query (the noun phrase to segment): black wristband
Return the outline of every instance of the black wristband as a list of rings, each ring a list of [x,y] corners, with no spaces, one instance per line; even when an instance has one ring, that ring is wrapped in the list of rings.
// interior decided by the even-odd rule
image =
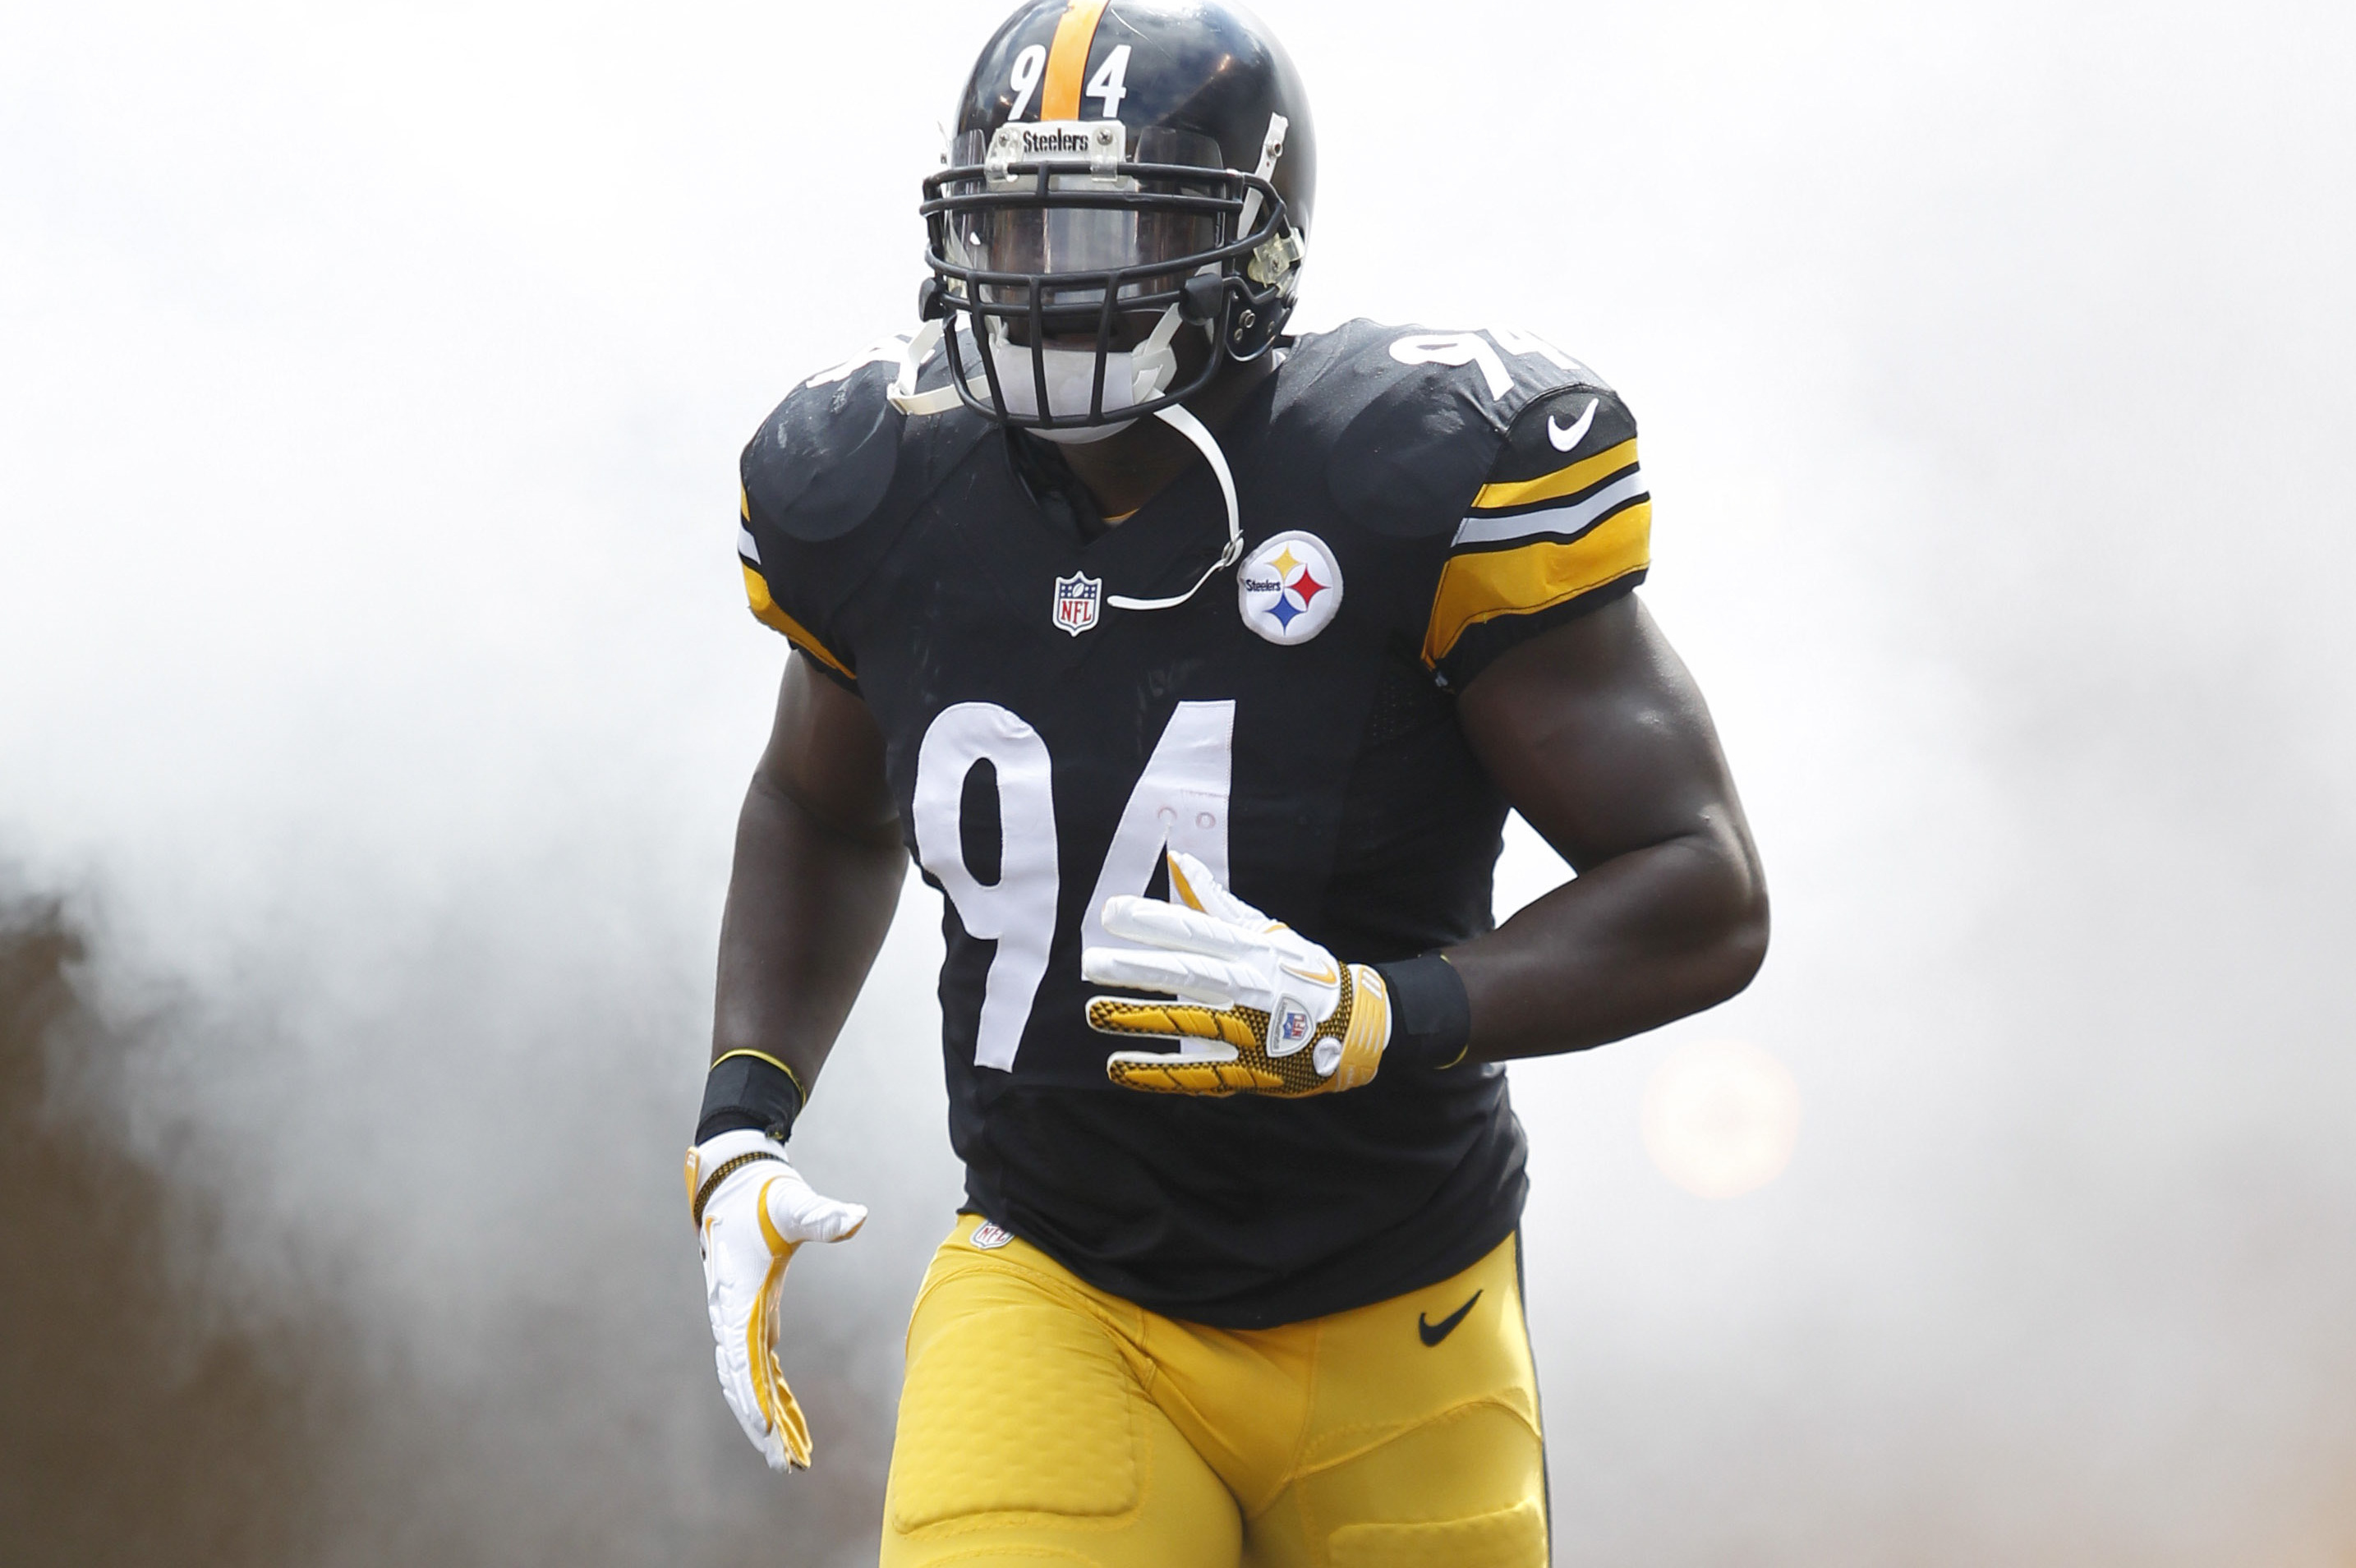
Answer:
[[[1386,982],[1390,1004],[1393,1034],[1386,1056],[1400,1052],[1408,1062],[1434,1070],[1452,1067],[1463,1059],[1468,1046],[1472,1023],[1469,998],[1460,974],[1440,954],[1434,952],[1411,959],[1372,965]]]
[[[757,1052],[738,1050],[723,1056],[712,1065],[694,1138],[698,1145],[723,1132],[756,1129],[782,1143],[790,1137],[792,1125],[806,1101],[798,1081],[781,1061]]]

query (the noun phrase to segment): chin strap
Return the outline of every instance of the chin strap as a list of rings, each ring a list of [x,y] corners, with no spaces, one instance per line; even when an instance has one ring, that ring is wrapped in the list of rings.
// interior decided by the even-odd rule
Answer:
[[[1173,608],[1189,601],[1213,576],[1234,566],[1243,553],[1239,507],[1231,469],[1212,432],[1183,405],[1173,404],[1156,411],[1154,416],[1183,435],[1206,459],[1217,480],[1225,505],[1227,539],[1221,554],[1184,592],[1164,598],[1143,599],[1124,595],[1108,595],[1106,602],[1114,608],[1141,611]],[[960,405],[955,384],[919,394],[914,390],[917,372],[940,341],[945,324],[937,320],[926,324],[908,343],[889,396],[892,405],[910,416],[939,413]],[[1160,358],[1174,359],[1169,347],[1180,325],[1179,313],[1173,306],[1135,354],[1151,367]]]
[[[1195,446],[1211,466],[1220,485],[1226,511],[1227,541],[1221,554],[1190,588],[1177,595],[1157,599],[1140,599],[1123,595],[1108,595],[1105,602],[1112,607],[1127,610],[1148,611],[1173,608],[1188,602],[1214,575],[1235,565],[1243,553],[1237,499],[1231,470],[1214,435],[1183,406],[1174,404],[1157,411],[1154,416],[1175,430]]]
[[[905,415],[916,416],[942,413],[960,406],[961,400],[954,383],[920,394],[915,389],[920,368],[939,345],[945,330],[945,320],[936,319],[925,324],[909,341],[900,359],[899,370],[887,395],[891,405]]]
[[[955,382],[926,392],[916,391],[917,375],[945,336],[946,321],[937,319],[926,324],[908,342],[900,357],[898,372],[887,395],[890,404],[906,416],[922,416],[947,412],[962,405]],[[1167,306],[1152,330],[1130,354],[1131,402],[1149,400],[1175,379],[1177,362],[1172,345],[1183,322],[1177,305]],[[976,396],[987,401],[986,385],[968,381]],[[994,321],[991,325],[995,342],[1010,347]]]
[[[1177,360],[1171,346],[1183,323],[1180,308],[1174,303],[1166,308],[1149,336],[1131,352],[1131,402],[1146,401],[1158,394],[1176,379]]]
[[[1183,593],[1149,600],[1118,594],[1107,595],[1106,603],[1121,610],[1148,611],[1173,608],[1189,602],[1214,575],[1235,566],[1243,554],[1239,507],[1231,469],[1214,435],[1183,405],[1173,404],[1154,411],[1154,416],[1183,436],[1207,461],[1218,482],[1226,511],[1226,542],[1219,556]],[[948,324],[941,318],[925,324],[905,346],[888,399],[905,416],[939,414],[962,405],[956,382],[923,393],[915,389],[920,368],[938,347]],[[1151,399],[1176,375],[1176,358],[1172,345],[1183,321],[1174,304],[1166,309],[1149,336],[1130,353],[1132,399]],[[1285,127],[1282,116],[1274,116],[1261,159],[1262,178],[1280,152]],[[1258,193],[1248,195],[1247,225]]]
[[[1271,113],[1255,176],[1263,180],[1269,179],[1283,151],[1289,122],[1286,116]],[[1262,201],[1261,194],[1255,187],[1246,190],[1236,236],[1240,239],[1252,233]]]

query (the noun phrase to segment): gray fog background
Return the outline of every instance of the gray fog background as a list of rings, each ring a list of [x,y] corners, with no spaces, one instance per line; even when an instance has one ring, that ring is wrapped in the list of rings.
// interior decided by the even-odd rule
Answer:
[[[504,1564],[871,1561],[905,1306],[954,1205],[930,987],[938,904],[918,883],[796,1147],[814,1181],[875,1211],[861,1238],[797,1263],[788,1366],[817,1429],[819,1468],[773,1482],[717,1399],[676,1168],[698,1091],[729,836],[784,651],[744,613],[732,550],[735,449],[791,380],[904,324],[917,275],[914,201],[958,80],[1000,9],[917,2],[891,7],[0,4],[0,1561]],[[1602,369],[1639,413],[1657,509],[1652,605],[1710,693],[1770,866],[1777,944],[1751,993],[1661,1035],[1513,1072],[1534,1149],[1532,1295],[1563,1558],[1594,1564],[2346,1564],[2356,1562],[2356,933],[2355,373],[2356,12],[2327,5],[1724,4],[1412,6],[1268,3],[1314,95],[1323,165],[1304,325],[1351,317],[1537,329]],[[1676,1042],[1731,1034],[1790,1066],[1804,1115],[1789,1171],[1743,1199],[1691,1198],[1645,1161],[1636,1112],[1650,1071]],[[1510,910],[1561,872],[1517,829],[1499,885]]]

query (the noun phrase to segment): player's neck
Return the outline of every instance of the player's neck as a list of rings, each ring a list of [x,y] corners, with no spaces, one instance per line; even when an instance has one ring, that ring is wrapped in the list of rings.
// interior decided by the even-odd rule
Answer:
[[[1148,502],[1191,466],[1203,461],[1194,445],[1162,421],[1148,416],[1102,442],[1061,446],[1060,453],[1073,475],[1086,486],[1107,522],[1119,522]],[[1202,392],[1187,399],[1185,407],[1214,432],[1220,431],[1275,367],[1275,356],[1267,355],[1246,364],[1228,363]]]

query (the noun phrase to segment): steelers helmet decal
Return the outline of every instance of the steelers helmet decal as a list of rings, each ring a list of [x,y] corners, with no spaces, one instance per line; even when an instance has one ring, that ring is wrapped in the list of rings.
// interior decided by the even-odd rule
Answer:
[[[1290,530],[1273,535],[1245,559],[1237,571],[1239,613],[1245,624],[1266,640],[1282,645],[1296,645],[1312,640],[1336,617],[1344,598],[1344,577],[1336,556],[1323,539],[1307,531]]]

